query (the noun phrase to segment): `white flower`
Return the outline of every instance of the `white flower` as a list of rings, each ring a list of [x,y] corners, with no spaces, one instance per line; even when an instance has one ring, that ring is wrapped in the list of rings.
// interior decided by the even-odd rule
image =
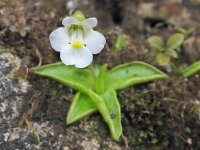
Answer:
[[[80,11],[78,11],[71,17],[67,17],[63,19],[62,23],[65,27],[60,27],[51,33],[49,37],[51,45],[56,51],[60,52],[60,57],[62,61],[65,65],[74,65],[78,68],[82,68],[86,67],[92,62],[93,58],[93,54],[98,54],[104,47],[106,41],[104,36],[100,33],[92,29],[97,25],[97,19],[95,18],[90,18],[86,19]]]

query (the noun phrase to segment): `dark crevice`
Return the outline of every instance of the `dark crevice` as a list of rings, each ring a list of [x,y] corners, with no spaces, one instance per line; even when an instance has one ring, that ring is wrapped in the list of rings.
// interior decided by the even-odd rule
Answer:
[[[159,18],[147,18],[149,17],[142,19],[144,20],[144,24],[147,25],[152,28],[168,28],[169,24],[163,19]]]
[[[120,0],[97,0],[95,1],[95,5],[96,9],[98,9],[102,11],[109,12],[108,16],[109,15],[110,15],[112,19],[112,20],[115,24],[119,25],[121,24],[123,20],[123,16],[122,11],[123,13],[122,1]]]
[[[110,8],[109,8],[111,16],[112,16],[112,19],[115,24],[120,25],[121,24],[123,20],[123,16],[122,12],[123,12],[122,4],[121,0],[111,0],[110,3]]]

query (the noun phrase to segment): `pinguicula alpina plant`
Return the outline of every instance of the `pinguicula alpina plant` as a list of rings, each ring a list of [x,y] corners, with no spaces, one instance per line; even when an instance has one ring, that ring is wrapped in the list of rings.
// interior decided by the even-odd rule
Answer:
[[[172,58],[177,58],[178,56],[178,52],[180,51],[180,47],[184,40],[184,35],[180,33],[176,33],[169,37],[169,38],[166,42],[166,43],[158,36],[152,36],[148,38],[148,40],[149,44],[153,47],[156,52],[156,60],[158,64],[162,66],[166,66],[170,63]]]
[[[79,10],[70,17],[63,18],[62,24],[65,26],[57,29],[49,35],[51,45],[55,50],[60,52],[60,57],[63,62],[45,65],[40,67],[36,67],[31,70],[38,75],[50,78],[72,88],[77,91],[68,111],[66,123],[70,124],[75,122],[98,111],[102,116],[109,127],[112,136],[117,142],[122,134],[121,115],[120,105],[117,96],[117,90],[124,89],[136,84],[143,83],[159,79],[167,78],[167,75],[154,67],[143,62],[136,61],[120,65],[110,70],[107,69],[107,65],[85,67],[89,66],[93,58],[93,54],[99,53],[103,48],[106,41],[104,36],[100,33],[92,29],[97,25],[97,18],[90,18],[86,19],[84,15]]]

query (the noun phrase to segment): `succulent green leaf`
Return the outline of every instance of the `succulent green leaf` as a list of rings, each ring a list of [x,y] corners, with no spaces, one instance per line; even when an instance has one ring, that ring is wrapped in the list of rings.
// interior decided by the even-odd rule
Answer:
[[[78,20],[80,21],[84,21],[85,19],[85,18],[84,14],[80,11],[79,10],[75,12],[72,16]]]
[[[164,66],[169,64],[170,60],[170,56],[163,53],[158,53],[156,56],[156,61],[160,64],[158,65]]]
[[[150,45],[158,50],[163,51],[165,49],[165,45],[163,41],[160,37],[156,36],[151,36],[153,37],[148,38],[148,41]]]
[[[109,90],[107,91],[101,96],[104,101],[106,105],[111,119],[110,120],[108,124],[113,138],[114,139],[117,141],[118,141],[122,133],[121,116],[121,111],[119,103],[117,98],[116,93],[114,90]]]
[[[183,28],[177,28],[177,31],[185,35],[186,33],[187,35],[187,30]]]
[[[115,139],[117,142],[122,133],[121,118],[121,112],[119,103],[117,98],[116,93],[114,90],[107,90],[106,92],[98,96],[94,92],[91,96],[89,92],[89,94],[91,97],[88,96],[79,92],[80,93],[77,93],[70,107],[67,118],[67,124],[69,124],[79,120],[99,110],[105,121],[108,125],[112,135],[113,139]],[[96,97],[100,98],[100,101],[95,99],[97,98]]]
[[[121,89],[139,83],[150,81],[157,79],[166,78],[167,76],[163,73],[154,67],[149,65],[142,62],[134,62],[122,65],[114,68],[110,71],[106,71],[106,64],[101,68],[93,68],[94,73],[92,75],[91,70],[76,68],[72,66],[67,66],[62,63],[51,64],[40,67],[33,68],[31,71],[41,76],[48,77],[58,81],[65,85],[69,86],[79,91],[76,95],[71,105],[68,113],[67,122],[69,124],[74,122],[80,119],[93,113],[98,110],[108,125],[114,140],[118,141],[122,133],[121,118],[121,113],[120,106],[118,102],[116,94],[115,89]],[[97,85],[93,82],[96,81]]]
[[[192,34],[192,33],[196,31],[196,28],[194,27],[190,28],[187,30],[186,36],[187,35],[188,36]]]
[[[169,50],[173,50],[179,48],[179,46],[183,43],[184,37],[184,35],[179,33],[177,33],[173,35],[168,39],[166,46],[166,49]]]
[[[106,64],[101,67],[97,76],[96,85],[96,92],[100,94],[104,93],[104,87],[105,89],[104,85],[105,81],[105,77],[107,69],[107,64]]]
[[[41,76],[48,77],[60,82],[61,83],[77,90],[88,89],[90,89],[94,87],[94,81],[92,76],[89,70],[87,69],[82,69],[76,68],[73,66],[67,66],[62,63],[54,63],[56,64],[45,65],[41,67],[37,67],[32,70],[35,73]]]
[[[178,56],[176,51],[174,50],[168,50],[166,53],[170,56],[174,58],[177,58]]]
[[[85,94],[78,92],[77,93],[74,98],[70,106],[67,117],[67,124],[70,124],[79,120],[97,111],[97,108],[94,103],[91,99],[90,97]]]
[[[128,39],[126,35],[124,34],[120,34],[117,38],[116,42],[115,43],[115,50],[118,51],[119,51],[127,45],[128,41]]]
[[[192,65],[187,68],[182,72],[185,77],[189,77],[200,71],[200,61],[198,61],[192,64]]]
[[[121,125],[120,126],[118,121],[121,120],[121,118],[119,111],[120,113],[120,108],[117,100],[115,91],[113,90],[107,90],[104,94],[100,95],[91,90],[87,90],[83,92],[86,93],[91,99],[95,104],[98,110],[101,114],[104,120],[108,125],[111,133],[114,140],[118,141],[121,134]],[[110,104],[114,105],[115,109],[115,110],[110,106],[107,105],[112,105]],[[111,102],[106,102],[109,101]],[[120,124],[121,124],[121,121],[120,122]]]
[[[190,35],[197,30],[196,29],[195,27],[192,27],[188,29],[180,28],[178,28],[177,31],[185,35],[185,36],[189,36]]]
[[[142,62],[136,61],[134,62],[129,63],[121,65],[120,65],[114,68],[109,72],[108,73],[105,80],[105,89],[123,89],[136,84],[151,81],[158,79],[167,78],[167,75],[162,72],[154,67],[148,64]]]

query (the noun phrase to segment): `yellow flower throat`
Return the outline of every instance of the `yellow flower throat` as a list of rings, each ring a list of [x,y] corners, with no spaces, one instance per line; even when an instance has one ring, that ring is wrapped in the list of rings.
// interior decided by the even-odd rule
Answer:
[[[78,49],[78,48],[82,48],[84,45],[85,44],[81,41],[76,40],[74,41],[73,41],[71,45],[73,46],[71,47]]]

